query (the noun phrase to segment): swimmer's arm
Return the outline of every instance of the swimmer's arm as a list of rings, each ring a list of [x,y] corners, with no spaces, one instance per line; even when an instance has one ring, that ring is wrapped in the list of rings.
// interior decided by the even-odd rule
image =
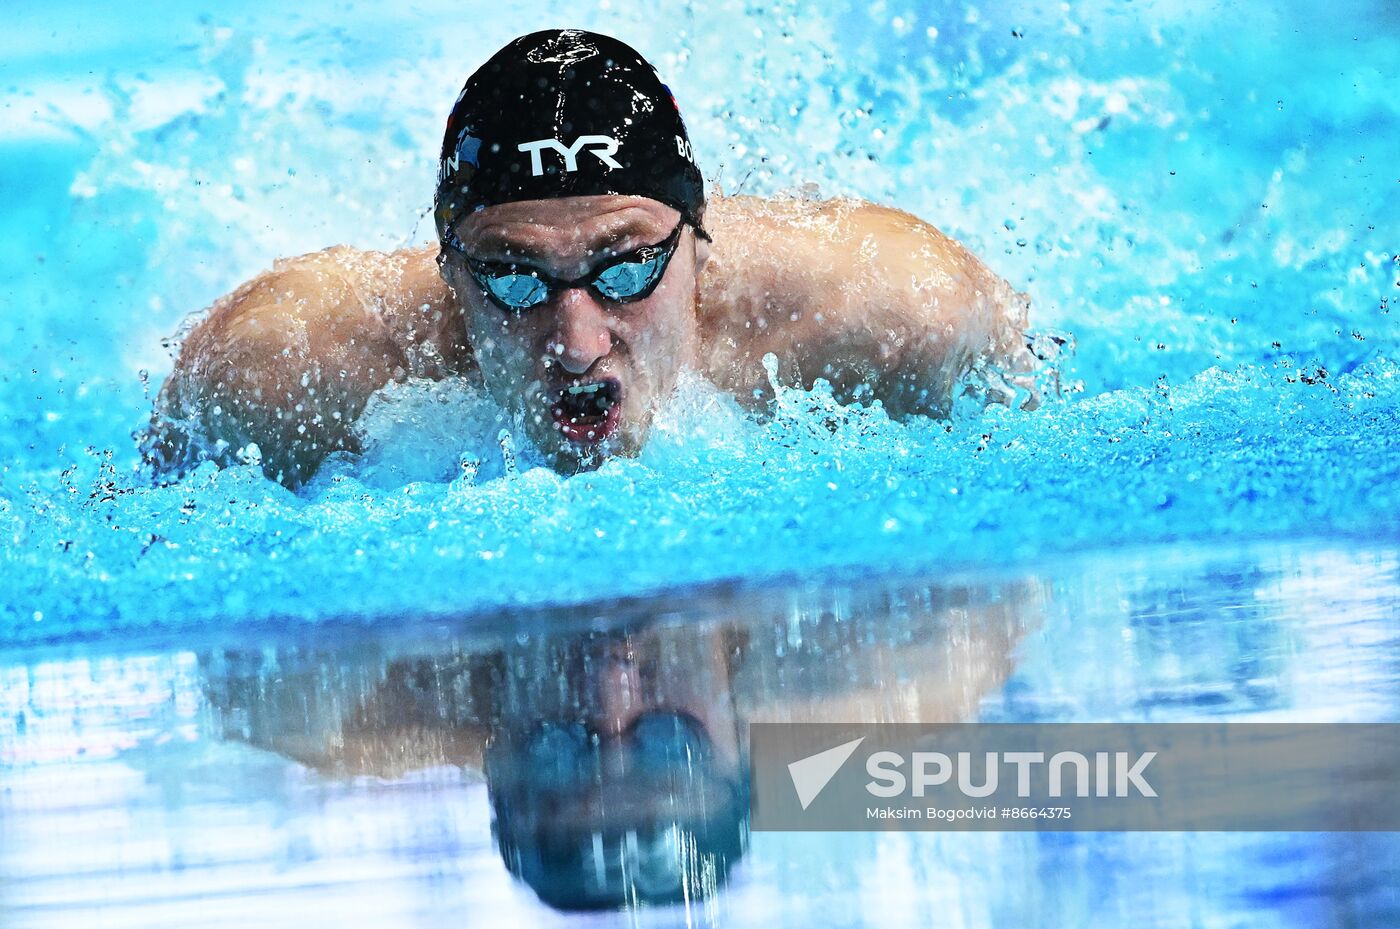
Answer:
[[[346,664],[293,661],[286,666],[246,668],[246,656],[239,663],[244,675],[231,674],[226,662],[206,677],[206,696],[213,710],[214,731],[227,740],[272,752],[330,776],[368,776],[395,778],[419,770],[448,764],[482,772],[485,747],[490,733],[477,702],[492,697],[490,688],[472,686],[472,675],[490,676],[495,655],[470,656],[462,670],[427,659],[389,661],[386,667],[376,666],[379,656],[371,651],[363,659],[349,658]]]
[[[804,632],[805,648],[837,648],[849,659],[841,685],[824,688],[791,687],[776,693],[762,681],[771,680],[786,663],[802,664],[802,648],[778,658],[770,653],[752,667],[742,661],[733,688],[741,713],[749,723],[831,723],[871,718],[894,723],[946,723],[973,719],[983,698],[1000,690],[1016,669],[1015,651],[1024,636],[1038,627],[1045,591],[1038,583],[1012,583],[1001,590],[1000,599],[979,603],[979,591],[969,591],[971,603],[958,598],[959,605],[919,609],[900,619],[900,641],[862,641],[857,645],[836,627],[821,622]]]
[[[220,301],[183,342],[173,373],[161,389],[146,450],[148,459],[170,471],[186,470],[205,456],[227,465],[249,443],[257,445],[266,475],[294,487],[309,478],[326,455],[340,449],[354,450],[356,440],[350,427],[373,392],[403,370],[405,360],[380,317],[367,306],[323,252],[281,264]]]
[[[855,200],[808,201],[738,197],[717,199],[712,206],[715,242],[701,290],[701,307],[714,379],[743,399],[769,397],[759,360],[769,351],[779,358],[782,380],[810,386],[818,377],[828,380],[842,399],[880,400],[892,415],[947,415],[958,380],[972,365],[989,362],[1007,371],[1029,371],[1023,338],[1028,302],[959,244],[911,214]]]
[[[891,208],[865,204],[854,213],[850,243],[851,269],[839,303],[847,332],[879,342],[881,359],[874,381],[876,392],[892,415],[922,414],[947,416],[959,392],[974,391],[982,402],[1036,405],[1032,376],[1036,364],[1026,345],[1029,301],[959,243],[916,216]],[[964,382],[960,380],[971,371],[975,376]]]

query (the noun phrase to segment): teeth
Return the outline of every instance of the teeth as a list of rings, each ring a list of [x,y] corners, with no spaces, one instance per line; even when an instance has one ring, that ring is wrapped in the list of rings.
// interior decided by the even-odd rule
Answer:
[[[565,392],[571,395],[575,396],[587,394],[593,394],[603,389],[606,385],[601,382],[589,383],[591,384],[578,385],[567,388]]]

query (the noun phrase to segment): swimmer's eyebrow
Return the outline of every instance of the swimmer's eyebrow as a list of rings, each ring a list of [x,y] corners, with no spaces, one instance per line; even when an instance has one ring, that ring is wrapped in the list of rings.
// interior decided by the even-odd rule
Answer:
[[[486,231],[473,244],[473,251],[478,257],[488,260],[509,258],[531,260],[541,258],[538,243],[528,240],[514,240],[508,235]],[[649,226],[644,219],[626,221],[602,233],[586,245],[584,251],[590,255],[612,249],[619,243],[634,238],[638,239],[636,247],[653,244]]]

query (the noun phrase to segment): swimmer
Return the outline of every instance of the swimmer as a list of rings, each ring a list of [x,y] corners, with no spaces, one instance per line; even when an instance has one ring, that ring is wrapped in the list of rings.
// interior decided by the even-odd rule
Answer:
[[[1049,591],[1035,580],[1014,580],[990,584],[833,586],[800,591],[784,586],[749,591],[738,601],[725,589],[692,591],[683,604],[668,596],[612,612],[602,624],[595,607],[553,610],[493,631],[478,624],[470,636],[277,653],[234,646],[200,656],[200,674],[215,735],[294,759],[328,777],[398,778],[429,769],[459,767],[486,781],[495,843],[508,869],[553,907],[583,909],[698,900],[718,890],[745,850],[749,816],[749,728],[752,723],[957,722],[975,718],[982,698],[1000,691],[1015,669],[1016,645],[1039,625]]]
[[[372,393],[394,380],[461,377],[474,380],[519,422],[551,466],[568,474],[638,450],[683,370],[695,371],[751,408],[772,399],[762,358],[776,355],[783,381],[807,386],[824,377],[842,401],[880,401],[892,416],[948,415],[963,376],[976,366],[992,366],[1024,388],[1034,363],[1024,339],[1028,301],[960,245],[911,214],[859,201],[707,197],[679,108],[652,66],[627,45],[604,35],[554,29],[517,38],[470,76],[449,117],[442,146],[434,214],[439,243],[385,254],[339,247],[285,261],[218,301],[183,341],[173,372],[161,389],[142,450],[159,475],[175,476],[208,459],[222,465],[247,459],[253,445],[267,475],[293,487],[307,481],[330,452],[359,450],[354,424]],[[1000,378],[986,400],[1034,404]]]

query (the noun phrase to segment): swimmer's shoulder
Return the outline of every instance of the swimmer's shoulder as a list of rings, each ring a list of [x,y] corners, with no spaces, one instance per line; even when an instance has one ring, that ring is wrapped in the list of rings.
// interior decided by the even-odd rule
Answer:
[[[777,357],[784,377],[826,377],[829,382],[871,385],[889,410],[914,408],[901,391],[909,383],[941,385],[918,401],[920,409],[943,410],[955,379],[973,359],[992,349],[1000,356],[1017,351],[1027,315],[1027,300],[967,249],[929,223],[903,210],[851,198],[820,199],[804,196],[714,198],[707,220],[714,242],[701,281],[700,319],[712,378],[742,397],[762,394],[766,382],[758,363],[769,352]]]
[[[452,329],[446,314],[455,306],[437,275],[430,247],[381,252],[341,245],[280,260],[216,302],[191,329],[182,344],[180,366],[253,352],[269,357],[285,353],[301,358],[328,358],[342,354],[347,348],[373,346],[387,357],[400,359],[434,341],[434,334]],[[428,354],[442,355],[442,346],[432,345]],[[410,363],[406,366],[411,374],[419,366]]]
[[[233,448],[258,445],[266,473],[295,485],[309,476],[328,452],[356,447],[350,424],[359,416],[371,394],[393,379],[469,375],[474,369],[470,352],[454,338],[455,303],[437,279],[431,248],[373,252],[339,246],[279,261],[214,304],[183,336],[173,372],[164,385],[155,412],[148,457],[160,467],[177,470],[198,459],[198,448],[220,441]]]
[[[712,322],[740,326],[747,331],[762,330],[778,309],[799,310],[822,301],[845,284],[852,257],[858,253],[871,218],[866,212],[874,205],[847,198],[819,200],[800,197],[716,196],[707,209],[707,222],[714,240],[702,288],[702,305],[718,315]]]
[[[382,324],[409,363],[410,374],[438,377],[470,370],[474,365],[464,340],[458,305],[437,270],[438,246],[430,244],[391,251],[365,250],[343,244],[275,262],[267,277],[318,307],[319,314],[340,316],[367,313]]]
[[[713,199],[716,265],[746,266],[747,274],[726,274],[726,280],[742,279],[760,282],[765,290],[782,289],[773,285],[800,281],[804,287],[828,291],[862,285],[867,292],[879,293],[883,284],[915,280],[924,299],[957,307],[987,299],[1000,303],[1025,303],[1027,298],[1015,291],[970,250],[931,223],[905,210],[849,197],[780,196],[769,198],[738,196]]]
[[[271,270],[262,278],[287,283],[299,283],[308,291],[335,292],[347,288],[358,294],[367,305],[392,312],[416,301],[438,303],[451,297],[436,268],[437,246],[425,245],[390,251],[366,250],[347,245],[336,245],[316,252],[276,260]]]
[[[715,197],[709,209],[714,225],[729,235],[735,248],[758,246],[785,253],[842,249],[845,257],[857,257],[862,245],[868,251],[884,245],[915,246],[926,260],[959,265],[976,261],[962,245],[928,222],[904,210],[851,197],[820,198],[816,196],[783,195],[772,197],[741,196]]]

